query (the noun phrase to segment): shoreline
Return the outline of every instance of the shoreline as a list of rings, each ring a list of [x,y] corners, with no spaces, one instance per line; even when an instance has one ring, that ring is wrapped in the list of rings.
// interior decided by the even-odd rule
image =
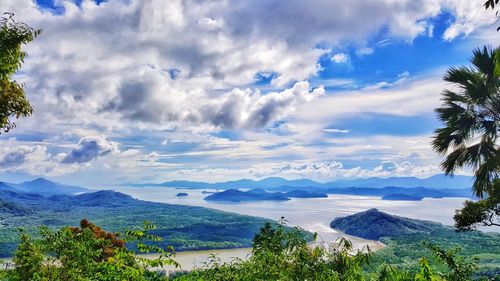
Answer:
[[[172,258],[181,265],[181,268],[176,268],[173,266],[166,266],[160,270],[168,274],[170,273],[193,270],[197,268],[201,268],[210,261],[211,257],[215,257],[220,262],[229,262],[237,260],[245,260],[250,257],[252,248],[248,247],[242,248],[215,249],[201,250],[192,250],[176,252]],[[337,232],[343,235],[339,237],[346,238],[353,243],[353,250],[357,250],[366,251],[366,247],[367,245],[372,252],[376,252],[387,246],[380,241],[372,240],[367,240],[359,237],[351,236],[341,232]],[[1,258],[0,270],[4,270],[13,267],[12,257],[8,258]],[[307,244],[311,247],[318,246],[322,246],[326,248],[335,243],[337,241],[326,241],[314,241]],[[137,256],[149,258],[155,258],[159,256],[159,254],[138,254]]]
[[[166,266],[160,270],[167,272],[166,274],[183,271],[189,271],[202,267],[209,262],[211,257],[215,257],[220,262],[230,262],[236,260],[245,260],[250,257],[252,248],[244,248],[219,249],[203,250],[196,250],[177,252],[172,258],[181,265],[181,268],[176,268],[173,266]],[[386,247],[386,245],[379,241],[373,240],[368,240],[358,237],[348,235],[341,232],[337,232],[343,235],[339,237],[347,239],[353,243],[353,251],[359,250],[362,251],[367,251],[367,245],[371,252],[376,252]],[[320,246],[327,248],[337,241],[314,241],[307,244],[311,247]],[[157,254],[141,254],[138,256],[149,258],[147,257],[154,258],[160,256]]]

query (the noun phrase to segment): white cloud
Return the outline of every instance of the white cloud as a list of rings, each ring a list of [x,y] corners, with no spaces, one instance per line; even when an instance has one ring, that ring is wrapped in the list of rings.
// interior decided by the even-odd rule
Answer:
[[[173,176],[226,176],[245,175],[249,170],[241,167],[259,163],[277,166],[276,161],[304,161],[305,171],[312,171],[315,164],[325,176],[337,166],[327,159],[350,160],[365,157],[371,160],[385,157],[401,166],[405,159],[397,153],[416,150],[425,161],[436,160],[426,144],[408,145],[403,138],[342,139],[324,138],[325,132],[347,134],[349,129],[328,128],[333,120],[363,114],[378,113],[406,116],[430,113],[439,102],[439,93],[444,86],[437,77],[411,81],[406,71],[392,81],[383,81],[371,88],[360,91],[343,91],[328,96],[322,87],[312,89],[308,80],[320,71],[319,58],[333,50],[351,46],[365,46],[355,51],[358,56],[371,55],[376,48],[402,40],[410,42],[418,36],[433,36],[431,19],[446,10],[457,17],[445,32],[444,39],[449,40],[465,35],[483,36],[471,32],[487,24],[481,5],[472,6],[470,0],[393,0],[343,1],[338,0],[290,1],[235,1],[223,0],[211,1],[109,0],[98,5],[92,1],[83,1],[80,7],[67,0],[54,1],[65,7],[65,13],[56,15],[39,9],[32,0],[3,0],[1,9],[16,13],[16,19],[45,30],[27,49],[29,55],[18,80],[26,83],[28,96],[36,109],[32,118],[19,120],[16,133],[48,135],[45,143],[0,140],[0,171],[22,171],[34,174],[58,175],[83,171],[105,169],[132,177],[140,177],[150,172],[160,177]],[[157,135],[165,150],[184,145],[192,148],[181,151],[164,152],[134,144],[120,149],[114,138]],[[261,91],[252,86],[258,73],[269,74],[270,87]],[[213,137],[210,132],[233,129],[239,137],[235,140]],[[326,86],[354,86],[354,80],[334,78],[324,81]],[[195,164],[166,161],[172,158],[183,156],[197,158]],[[382,29],[386,38],[371,47],[366,44]],[[347,63],[351,60],[345,52],[332,56],[334,62]],[[363,174],[355,169],[347,169],[343,174]],[[425,165],[413,163],[412,173]],[[299,167],[289,168],[299,175]],[[490,42],[499,40],[488,34]],[[331,145],[319,146],[318,141]],[[322,43],[329,48],[318,48]]]
[[[25,142],[20,142],[14,139],[0,142],[0,170],[2,172],[23,172],[33,175],[56,176],[69,173],[73,173],[81,168],[77,165],[65,165],[60,163],[61,159],[60,155],[55,155],[49,152],[46,144],[37,144],[33,143],[29,144],[25,144]]]
[[[360,48],[356,50],[356,54],[359,56],[364,56],[373,54],[375,50],[373,48],[367,47],[364,47]]]
[[[328,129],[323,129],[323,132],[330,133],[340,133],[345,134],[349,133],[349,130],[345,129],[340,129],[330,128],[326,128]]]
[[[254,1],[237,2],[225,1],[168,1],[125,1],[112,0],[97,4],[91,1],[83,1],[80,8],[70,1],[58,1],[66,10],[61,16],[40,10],[31,0],[4,0],[1,8],[16,13],[19,20],[44,29],[42,35],[28,49],[29,55],[24,68],[26,76],[19,77],[28,85],[28,92],[35,105],[35,126],[46,129],[57,120],[65,120],[79,126],[96,126],[110,130],[123,127],[122,118],[140,121],[129,126],[143,127],[152,120],[161,122],[149,128],[163,129],[194,123],[198,126],[214,125],[209,117],[201,116],[202,101],[214,100],[219,104],[226,102],[241,104],[252,98],[254,90],[234,94],[237,89],[254,81],[256,73],[277,73],[271,82],[274,87],[285,87],[296,81],[303,81],[318,72],[318,58],[328,50],[314,48],[318,42],[325,42],[333,46],[350,42],[364,42],[375,32],[387,26],[391,36],[411,41],[418,35],[428,33],[430,28],[429,19],[445,10],[457,14],[456,25],[465,24],[468,29],[449,27],[466,34],[486,23],[479,17],[483,13],[481,5],[474,6],[467,1],[433,0],[409,1],[376,1],[350,2],[347,10],[345,1],[290,1],[283,3],[275,0],[266,2]],[[336,63],[349,62],[348,54],[340,53],[331,57]],[[369,54],[374,51],[367,46],[358,50],[359,54]],[[221,90],[228,93],[219,100]],[[132,100],[137,102],[137,108],[130,106]],[[364,19],[353,24],[352,18]],[[331,17],[331,11],[336,11],[336,17]],[[169,71],[175,71],[175,81]],[[223,100],[228,97],[241,100]],[[218,112],[223,115],[232,113]]]
[[[338,53],[334,55],[333,55],[331,59],[333,62],[338,63],[348,63],[350,62],[350,58],[348,54],[342,53]]]

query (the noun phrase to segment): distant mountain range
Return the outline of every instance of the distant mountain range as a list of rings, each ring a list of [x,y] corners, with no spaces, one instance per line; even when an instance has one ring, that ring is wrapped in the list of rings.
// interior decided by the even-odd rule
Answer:
[[[280,192],[284,193],[292,191],[296,192],[303,191],[321,193],[370,196],[378,196],[382,197],[395,194],[404,196],[441,198],[446,197],[472,197],[471,186],[472,178],[467,176],[458,176],[450,177],[442,175],[436,175],[429,178],[422,179],[411,177],[373,178],[349,180],[339,180],[325,183],[321,183],[307,179],[289,180],[278,177],[271,177],[260,180],[245,179],[232,181],[213,183],[190,181],[172,181],[156,184],[152,183],[138,184],[126,184],[139,187],[149,186],[197,189],[216,189],[220,190],[241,189],[261,189],[267,191]],[[17,184],[4,182],[0,182],[0,191],[11,191],[49,195],[72,195],[89,192],[89,189],[82,187],[57,183],[43,178],[36,179]],[[300,196],[294,196],[298,198],[305,198]]]
[[[265,189],[276,188],[283,186],[304,187],[317,186],[322,184],[312,180],[306,179],[292,180],[288,180],[278,177],[270,177],[258,181],[249,179],[244,179],[232,181],[213,183],[179,180],[181,181],[171,181],[160,183],[127,184],[124,185],[141,187],[144,186],[175,187],[191,188],[196,189],[246,189],[261,188]]]
[[[224,190],[231,189],[252,189],[259,188],[270,191],[276,191],[285,192],[298,189],[307,190],[329,190],[345,188],[380,188],[391,187],[414,188],[443,189],[470,189],[472,185],[472,177],[459,175],[451,177],[440,174],[431,177],[422,179],[414,177],[368,178],[366,179],[340,180],[324,183],[320,183],[309,179],[289,180],[283,178],[275,177],[266,178],[261,180],[254,180],[246,179],[231,181],[212,183],[192,181],[172,181],[160,183],[126,184],[139,187],[150,186],[182,188],[203,189],[220,189]]]
[[[390,195],[393,199],[393,195],[405,196],[422,197],[438,198],[449,197],[474,197],[470,188],[462,189],[437,189],[421,187],[401,187],[387,186],[389,187],[377,188],[354,187],[342,188],[333,188],[325,190],[326,193],[333,194],[353,195],[366,196],[376,196],[385,197]]]
[[[27,181],[19,184],[0,182],[0,191],[5,191],[5,190],[21,192],[28,193],[35,193],[49,195],[70,195],[87,192],[90,190],[88,189],[77,186],[67,185],[61,184],[42,178],[38,178],[31,181]]]

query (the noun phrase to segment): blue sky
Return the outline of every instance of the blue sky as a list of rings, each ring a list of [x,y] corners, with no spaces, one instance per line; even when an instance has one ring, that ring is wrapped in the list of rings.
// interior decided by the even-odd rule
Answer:
[[[22,72],[15,77],[26,84],[26,90],[35,110],[31,118],[18,120],[16,129],[0,136],[0,180],[19,181],[41,176],[64,182],[95,186],[135,182],[186,179],[210,181],[276,176],[326,181],[344,178],[404,176],[426,177],[439,173],[439,158],[429,146],[432,133],[439,125],[432,110],[439,105],[439,94],[444,88],[453,87],[442,82],[441,76],[450,66],[467,65],[472,49],[486,44],[499,46],[500,38],[493,25],[494,16],[484,11],[480,2],[464,0],[376,1],[222,1],[121,1],[7,0],[2,9],[15,13],[17,19],[44,30],[41,36],[26,48],[29,54]]]

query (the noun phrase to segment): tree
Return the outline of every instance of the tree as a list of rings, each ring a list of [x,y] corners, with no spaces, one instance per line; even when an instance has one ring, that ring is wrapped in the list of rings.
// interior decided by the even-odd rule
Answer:
[[[21,240],[14,258],[15,266],[13,270],[7,271],[4,278],[0,275],[0,279],[16,281],[33,280],[104,280],[108,281],[129,280],[145,281],[166,280],[163,275],[150,269],[168,265],[179,266],[171,257],[175,254],[171,248],[165,250],[155,246],[145,245],[149,241],[162,241],[160,237],[150,234],[156,227],[146,221],[142,229],[126,231],[125,237],[120,239],[120,234],[108,232],[86,220],[82,220],[79,227],[65,227],[57,231],[53,231],[46,227],[40,227],[40,239],[35,239],[22,232]],[[132,251],[126,248],[126,243],[134,244],[140,253],[154,252],[158,255],[154,258],[149,258],[138,256]]]
[[[19,70],[27,54],[22,50],[21,46],[34,40],[41,32],[41,30],[32,28],[23,23],[17,22],[13,19],[13,14],[5,12],[0,20],[0,132],[7,132],[15,127],[15,123],[10,118],[26,117],[31,115],[33,110],[29,102],[26,97],[23,85],[13,79],[13,75]]]
[[[445,81],[452,83],[456,86],[454,90],[443,90],[442,95],[443,106],[435,110],[444,127],[436,130],[433,139],[432,145],[435,151],[446,158],[440,165],[447,175],[452,174],[459,168],[468,167],[474,169],[474,177],[473,190],[476,196],[483,200],[481,205],[488,208],[474,208],[474,212],[471,212],[472,201],[467,202],[464,209],[458,211],[455,217],[458,229],[469,229],[476,224],[482,221],[484,225],[495,225],[490,223],[499,217],[484,220],[486,213],[494,212],[498,207],[498,184],[494,184],[500,176],[500,150],[499,145],[500,125],[500,48],[493,49],[486,47],[473,50],[472,67],[450,68],[444,76]]]
[[[484,6],[486,10],[490,9],[494,11],[496,10],[495,14],[497,18],[498,17],[500,12],[499,6],[500,0],[488,0],[484,3],[483,7]],[[497,29],[497,31],[500,31],[500,25]]]

